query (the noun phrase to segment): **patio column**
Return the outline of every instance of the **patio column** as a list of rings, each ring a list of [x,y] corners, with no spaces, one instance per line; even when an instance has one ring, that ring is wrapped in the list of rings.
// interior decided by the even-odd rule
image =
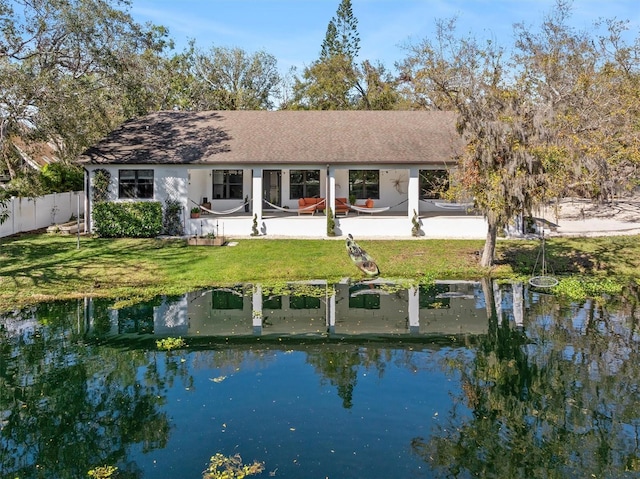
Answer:
[[[409,170],[409,174],[407,190],[408,202],[408,211],[407,213],[410,221],[413,217],[414,211],[419,214],[420,210],[419,199],[420,190],[419,185],[419,167],[410,167]]]
[[[419,333],[419,325],[420,327],[419,315],[420,311],[419,306],[419,287],[415,286],[408,287],[408,305],[409,327],[409,332],[413,334]]]
[[[328,166],[326,171],[327,177],[327,182],[326,203],[326,207],[330,207],[335,217],[335,205],[336,189],[335,172],[335,168]]]
[[[328,327],[328,331],[332,334],[336,333],[335,332],[336,316],[336,294],[330,294],[327,288],[327,293],[325,297],[327,306],[326,311],[326,323]],[[333,284],[331,287],[334,288]]]
[[[259,226],[262,221],[262,184],[263,168],[252,168],[252,201],[251,199],[252,206],[251,210],[253,213],[253,215],[257,215],[257,221]]]
[[[255,285],[252,296],[252,317],[253,335],[261,335],[262,331],[263,310],[262,285]]]

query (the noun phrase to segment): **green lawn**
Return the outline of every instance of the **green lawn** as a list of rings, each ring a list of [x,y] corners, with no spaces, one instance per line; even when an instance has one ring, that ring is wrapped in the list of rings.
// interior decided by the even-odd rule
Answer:
[[[148,298],[158,294],[178,294],[207,286],[245,282],[271,283],[292,280],[319,279],[338,280],[344,277],[362,278],[361,274],[349,260],[342,240],[290,240],[240,239],[237,246],[217,247],[189,247],[181,240],[82,238],[77,250],[76,237],[42,234],[34,234],[0,239],[0,310],[6,310],[43,300],[79,297],[90,295],[127,299]],[[432,279],[475,279],[488,275],[501,278],[530,276],[537,256],[539,243],[512,240],[499,242],[497,265],[489,271],[478,267],[478,252],[483,248],[483,241],[459,240],[422,240],[418,241],[360,241],[361,245],[375,258],[385,278],[404,278],[416,281],[428,281]],[[556,274],[615,278],[620,281],[640,277],[640,243],[637,236],[584,239],[556,239],[547,242],[548,259]]]

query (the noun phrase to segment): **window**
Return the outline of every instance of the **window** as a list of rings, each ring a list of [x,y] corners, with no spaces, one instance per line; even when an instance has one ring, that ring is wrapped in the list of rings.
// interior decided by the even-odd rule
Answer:
[[[290,309],[298,309],[296,310],[304,309],[321,309],[321,303],[320,299],[315,297],[309,296],[290,296]]]
[[[243,170],[213,170],[213,193],[212,197],[215,199],[242,199],[243,195]]]
[[[349,308],[358,309],[380,309],[381,295],[377,293],[369,294],[371,291],[367,285],[359,284],[360,285],[353,286],[349,288]],[[359,292],[365,292],[368,294],[356,294]]]
[[[282,296],[263,296],[262,310],[282,310]]]
[[[449,188],[449,174],[447,170],[420,170],[420,197],[424,199],[440,199]]]
[[[450,308],[450,297],[441,297],[450,291],[450,287],[446,284],[437,284],[429,286],[419,286],[419,309],[441,309]]]
[[[290,199],[320,197],[320,170],[290,170]]]
[[[361,295],[354,297],[349,296],[349,308],[356,309],[364,309],[373,310],[380,309],[380,304],[381,298],[380,294],[369,294],[365,295]]]
[[[154,190],[153,186],[154,182],[154,170],[119,170],[119,198],[127,198],[146,199],[153,198],[154,194]]]
[[[349,195],[355,195],[356,199],[379,199],[379,170],[349,170]]]
[[[231,290],[212,290],[212,309],[217,310],[243,310],[244,304],[244,298],[242,292],[236,289]]]

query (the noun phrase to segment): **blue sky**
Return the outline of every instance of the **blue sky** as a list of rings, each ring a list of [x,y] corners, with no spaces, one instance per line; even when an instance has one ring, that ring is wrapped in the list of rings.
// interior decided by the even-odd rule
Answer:
[[[281,71],[285,72],[292,66],[302,69],[317,59],[328,22],[334,16],[341,0],[133,0],[131,13],[138,22],[150,22],[168,27],[179,51],[185,47],[189,39],[195,39],[198,47],[239,47],[250,53],[262,50],[275,56]],[[502,44],[510,44],[512,37],[512,24],[519,22],[536,26],[555,4],[554,0],[352,0],[353,12],[358,21],[361,48],[359,60],[380,61],[392,71],[394,62],[401,60],[407,55],[402,45],[416,42],[433,34],[435,19],[446,19],[457,15],[459,31],[463,33],[471,32],[478,37],[492,37]],[[635,37],[640,29],[640,11],[638,0],[573,0],[572,25],[580,29],[589,28],[596,19],[603,17],[629,20]]]

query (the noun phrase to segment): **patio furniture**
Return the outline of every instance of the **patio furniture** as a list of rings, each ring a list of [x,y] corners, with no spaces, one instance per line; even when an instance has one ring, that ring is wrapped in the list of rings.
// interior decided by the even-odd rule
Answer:
[[[347,216],[350,210],[350,207],[347,201],[347,198],[336,198],[335,207],[335,215],[343,214],[343,215]]]
[[[313,215],[317,211],[324,211],[325,207],[325,202],[324,198],[319,198],[315,197],[313,198],[300,198],[298,201],[298,215],[303,214],[309,214]]]

